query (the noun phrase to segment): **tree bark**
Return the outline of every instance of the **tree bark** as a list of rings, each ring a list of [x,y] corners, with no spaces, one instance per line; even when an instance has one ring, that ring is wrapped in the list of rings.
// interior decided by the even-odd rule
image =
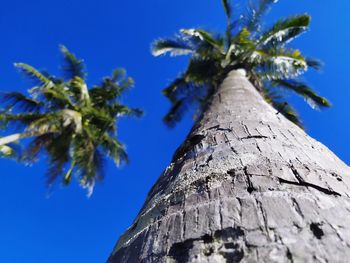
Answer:
[[[198,263],[215,262],[348,262],[350,255],[350,168],[339,159],[326,147],[312,138],[266,103],[241,70],[231,72],[214,95],[211,102],[182,145],[176,152],[172,162],[160,177],[149,193],[144,206],[132,225],[120,238],[113,252],[109,258],[107,263],[157,263],[194,262]]]

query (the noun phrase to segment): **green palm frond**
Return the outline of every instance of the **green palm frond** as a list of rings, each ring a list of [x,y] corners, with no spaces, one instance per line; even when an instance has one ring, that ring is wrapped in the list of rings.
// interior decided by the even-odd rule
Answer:
[[[278,21],[271,29],[266,32],[262,34],[261,38],[259,40],[259,44],[257,45],[265,46],[274,45],[272,46],[282,45],[287,43],[295,38],[302,33],[306,31],[310,23],[311,19],[310,15],[297,15]]]
[[[294,80],[277,80],[273,83],[279,86],[290,90],[302,96],[310,106],[314,109],[320,107],[330,107],[331,105],[329,101],[325,98],[318,95],[318,94],[305,84]]]
[[[127,74],[125,69],[121,68],[115,68],[117,69],[113,70],[111,79],[112,79],[113,82],[117,83],[124,80],[125,79]]]
[[[186,39],[182,39],[178,37],[177,38],[171,39],[159,39],[155,41],[152,45],[152,49],[151,50],[153,55],[156,56],[164,55],[164,54],[168,53],[172,56],[187,55],[193,52],[193,47],[192,47],[190,42]]]
[[[19,109],[25,111],[30,112],[34,112],[38,111],[43,107],[43,103],[35,99],[29,97],[19,92],[9,92],[5,93],[0,93],[0,98],[1,102],[5,105],[7,105],[12,109],[17,106]]]
[[[222,4],[224,9],[224,11],[228,20],[230,21],[231,20],[232,12],[232,8],[230,4],[229,0],[222,0]]]
[[[272,80],[279,79],[288,79],[297,77],[307,71],[308,67],[307,63],[304,58],[298,50],[294,50],[279,48],[273,48],[266,50],[258,50],[259,57],[257,66],[262,73],[261,76],[268,79]]]
[[[116,139],[109,136],[105,134],[102,138],[101,146],[102,148],[106,153],[118,166],[123,163],[128,163],[128,156],[125,149],[125,146],[122,144]]]
[[[111,110],[118,115],[118,117],[126,116],[137,117],[142,117],[144,113],[141,109],[135,108],[130,108],[124,105],[122,105],[118,103],[115,103],[110,106],[110,108]]]
[[[48,169],[46,173],[47,179],[47,183],[50,187],[59,177],[63,175],[67,164],[70,162],[70,152],[72,136],[69,132],[63,132],[59,134],[52,135],[48,143],[45,144],[44,149],[48,156],[49,165]]]
[[[277,0],[253,0],[249,2],[250,19],[247,22],[247,27],[249,31],[259,31],[261,27],[261,21],[263,17],[269,10],[272,4],[276,3],[279,1]]]
[[[39,113],[24,113],[14,114],[10,112],[4,112],[0,114],[0,118],[1,128],[4,129],[8,128],[12,125],[22,128],[23,126],[26,127],[31,123],[43,117],[43,114]]]
[[[75,55],[68,50],[65,46],[61,45],[60,50],[63,56],[65,61],[65,65],[63,66],[63,70],[64,70],[68,77],[68,79],[72,79],[74,77],[79,77],[84,80],[86,76],[86,72],[84,71],[85,67],[83,60],[78,59]]]
[[[287,118],[289,120],[297,125],[301,128],[303,128],[303,126],[302,122],[301,122],[297,112],[296,111],[288,102],[282,102],[273,100],[272,102],[272,106],[278,111],[276,114],[281,114]]]
[[[224,52],[224,48],[223,43],[217,39],[209,32],[202,29],[182,29],[179,31],[183,34],[201,41],[203,43],[205,43],[211,46],[221,52]]]
[[[170,109],[166,115],[163,120],[166,125],[170,127],[174,127],[182,118],[186,112],[192,109],[196,109],[196,106],[201,106],[200,102],[204,100],[207,96],[208,91],[204,88],[196,85],[192,82],[186,82],[186,80],[180,77],[172,83],[167,88],[163,90],[163,94],[171,101],[171,105]]]
[[[70,88],[71,91],[75,101],[79,104],[84,104],[88,105],[90,102],[90,96],[88,88],[86,82],[79,76],[73,76],[69,81],[67,87],[68,85],[68,89]],[[65,91],[65,87],[62,89],[59,90],[64,92],[62,93],[67,93],[63,91]]]
[[[48,87],[49,88],[53,86],[54,85],[52,81],[39,71],[33,67],[27,64],[23,63],[14,63],[15,67],[19,68],[25,75],[40,85],[44,87]]]

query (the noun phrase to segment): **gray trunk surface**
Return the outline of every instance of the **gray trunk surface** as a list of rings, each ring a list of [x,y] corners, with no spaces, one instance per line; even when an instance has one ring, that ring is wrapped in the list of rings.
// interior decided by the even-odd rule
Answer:
[[[164,172],[149,193],[144,206],[132,225],[120,238],[108,261],[110,263],[158,263],[252,262],[350,262],[350,169],[325,146],[308,136],[305,132],[285,118],[263,100],[261,96],[247,79],[242,71],[238,70],[230,73],[218,90],[201,118],[196,124],[183,144],[176,152],[172,162]]]

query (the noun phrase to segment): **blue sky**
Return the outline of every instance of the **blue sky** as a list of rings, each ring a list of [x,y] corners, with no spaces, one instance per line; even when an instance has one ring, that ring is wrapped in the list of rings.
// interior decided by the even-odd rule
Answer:
[[[149,189],[169,162],[174,151],[184,138],[191,127],[191,121],[189,117],[173,130],[166,128],[161,120],[169,105],[159,92],[184,67],[186,59],[153,58],[149,53],[151,40],[161,36],[170,36],[180,28],[200,26],[215,30],[222,29],[225,23],[219,0],[148,0],[121,1],[117,0],[34,0],[30,1],[14,0],[2,2],[0,20],[0,90],[24,90],[30,86],[13,67],[13,62],[26,62],[55,74],[59,73],[60,55],[58,51],[58,44],[64,44],[80,57],[84,58],[89,72],[88,83],[96,83],[116,67],[125,67],[136,82],[136,87],[123,99],[128,105],[144,108],[146,115],[141,120],[125,119],[120,121],[119,135],[127,146],[131,162],[129,166],[117,169],[110,162],[104,182],[96,186],[94,194],[90,199],[86,198],[86,193],[74,183],[68,188],[57,187],[50,193],[45,186],[45,158],[31,168],[6,160],[0,160],[1,169],[0,214],[0,261],[6,263],[29,262],[41,263],[82,262],[86,263],[105,262],[120,234],[129,226],[139,210]],[[307,12],[313,17],[311,30],[294,43],[306,54],[320,58],[326,65],[321,73],[308,73],[306,77],[312,86],[333,103],[333,108],[320,112],[311,110],[302,100],[291,96],[303,119],[308,133],[325,144],[350,165],[349,111],[350,103],[349,65],[350,55],[349,51],[350,33],[348,29],[348,16],[350,5],[349,0],[325,1],[302,1],[280,0],[268,17],[270,22],[280,16]]]

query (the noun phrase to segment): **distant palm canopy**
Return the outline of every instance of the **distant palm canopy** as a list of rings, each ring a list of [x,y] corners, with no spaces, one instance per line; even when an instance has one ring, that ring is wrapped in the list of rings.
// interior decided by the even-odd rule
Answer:
[[[60,78],[38,70],[28,64],[20,63],[15,64],[27,77],[33,81],[34,85],[26,94],[19,92],[7,92],[1,94],[1,102],[2,108],[0,114],[1,129],[8,133],[13,131],[17,133],[0,138],[0,153],[2,157],[14,158],[15,160],[30,164],[37,160],[41,152],[47,153],[49,165],[47,172],[48,184],[52,184],[60,176],[63,184],[68,185],[74,175],[78,178],[80,185],[91,193],[95,182],[103,178],[104,163],[106,155],[118,165],[129,160],[124,145],[117,139],[117,131],[116,120],[124,115],[138,116],[143,113],[138,109],[132,109],[120,103],[119,99],[125,90],[133,86],[134,82],[132,78],[127,77],[124,69],[117,69],[113,71],[112,76],[103,78],[101,84],[88,87],[86,81],[86,74],[83,61],[79,59],[65,47],[61,46],[60,50],[64,58],[64,77]],[[29,143],[22,143],[22,139],[29,139]]]
[[[289,47],[289,43],[309,28],[310,16],[306,14],[292,16],[278,21],[271,27],[266,30],[262,27],[261,19],[267,12],[272,4],[277,3],[277,0],[270,0],[250,1],[249,8],[243,3],[234,5],[230,2],[243,2],[237,1],[221,0],[227,19],[226,31],[222,33],[214,33],[201,29],[182,29],[172,38],[159,39],[152,44],[152,55],[159,56],[167,53],[172,56],[189,55],[190,59],[187,69],[167,87],[163,91],[164,95],[171,101],[171,107],[168,113],[164,118],[165,123],[171,126],[175,125],[189,109],[193,108],[197,109],[195,116],[201,113],[203,108],[230,71],[237,69],[244,69],[249,79],[264,98],[269,103],[280,113],[302,128],[301,121],[293,107],[285,101],[283,90],[292,91],[303,97],[312,108],[327,107],[331,106],[326,98],[320,96],[311,88],[299,79],[299,76],[306,72],[309,68],[320,69],[321,63],[317,60],[303,56],[299,50]]]

